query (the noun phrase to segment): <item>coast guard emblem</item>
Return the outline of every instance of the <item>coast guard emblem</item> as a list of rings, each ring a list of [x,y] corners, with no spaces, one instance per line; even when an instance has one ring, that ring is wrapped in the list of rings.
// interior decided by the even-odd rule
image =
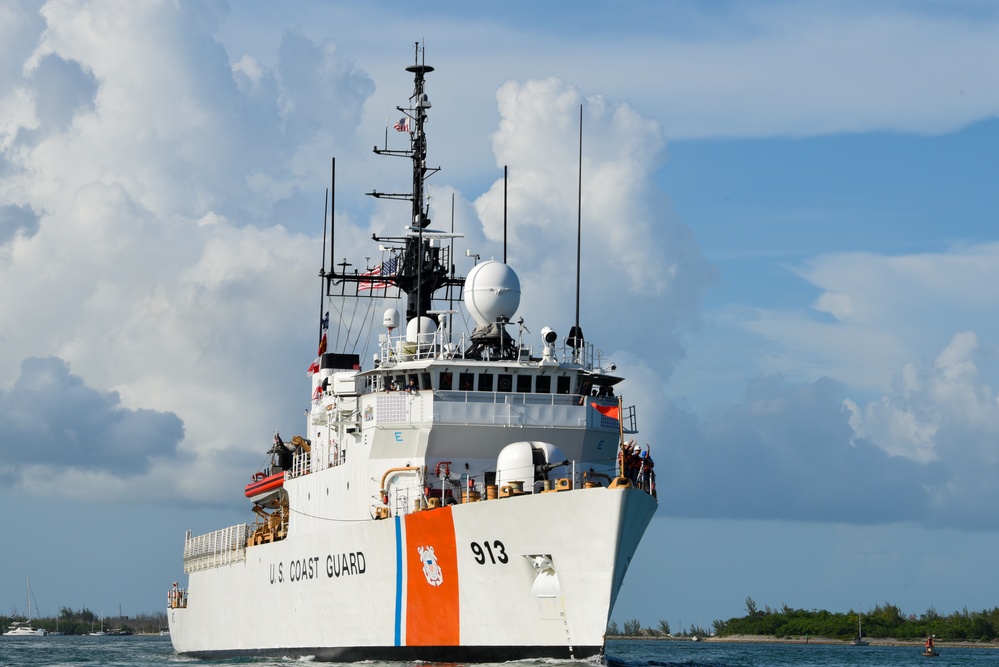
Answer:
[[[423,565],[423,569],[427,582],[432,586],[440,586],[443,582],[443,574],[438,562],[432,546],[426,547],[417,547]]]

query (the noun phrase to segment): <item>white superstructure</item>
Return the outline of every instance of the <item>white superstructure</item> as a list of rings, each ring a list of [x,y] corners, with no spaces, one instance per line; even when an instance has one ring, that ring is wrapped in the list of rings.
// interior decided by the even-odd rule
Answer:
[[[387,309],[373,367],[364,369],[357,355],[325,351],[325,329],[312,375],[305,433],[286,443],[275,433],[272,468],[254,478],[246,489],[256,520],[200,536],[187,535],[183,554],[187,585],[174,584],[168,595],[169,635],[178,653],[201,657],[244,655],[313,656],[321,660],[491,661],[538,657],[581,658],[602,652],[607,621],[634,552],[657,507],[651,456],[624,444],[625,434],[635,433],[635,413],[613,391],[622,380],[583,338],[578,323],[564,339],[546,325],[534,339],[517,315],[521,283],[512,268],[497,260],[477,263],[465,279],[454,275],[446,234],[428,229],[422,181],[437,169],[426,168],[423,125],[429,105],[423,77],[434,68],[415,64],[415,92],[397,127],[410,134],[410,151],[398,151],[414,160],[413,195],[374,195],[412,200],[413,217],[405,237],[376,239],[390,255],[373,269],[321,271],[327,298],[406,295],[406,312]],[[433,308],[438,290],[465,306],[478,325],[469,335],[452,332],[448,308]]]

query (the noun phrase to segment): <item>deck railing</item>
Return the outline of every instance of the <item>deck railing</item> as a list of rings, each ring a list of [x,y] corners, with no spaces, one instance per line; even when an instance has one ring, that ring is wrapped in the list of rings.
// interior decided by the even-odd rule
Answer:
[[[185,573],[216,567],[239,561],[245,560],[247,541],[250,531],[250,526],[244,523],[195,537],[188,531],[184,547],[184,569]]]
[[[453,359],[466,359],[465,353],[473,346],[471,340],[465,333],[459,336],[449,335],[442,329],[433,333],[421,334],[422,341],[418,343],[408,340],[406,335],[387,337],[380,342],[380,362],[391,363],[414,360],[442,358]],[[576,349],[567,344],[566,338],[551,347],[555,360],[577,364],[588,370],[594,369],[601,362],[601,353],[593,344],[586,342]],[[517,349],[517,354],[520,360],[536,359],[536,347],[519,341]]]

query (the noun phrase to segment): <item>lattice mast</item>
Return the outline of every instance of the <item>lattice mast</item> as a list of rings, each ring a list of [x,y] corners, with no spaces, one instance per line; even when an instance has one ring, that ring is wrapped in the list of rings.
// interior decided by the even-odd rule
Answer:
[[[465,279],[456,275],[449,247],[442,241],[459,235],[429,229],[430,222],[426,192],[426,180],[441,168],[427,166],[427,140],[425,128],[431,103],[425,91],[425,76],[435,69],[420,61],[423,50],[417,42],[415,63],[405,69],[414,74],[414,89],[407,107],[396,107],[404,115],[394,128],[409,134],[410,144],[409,150],[391,150],[374,146],[375,154],[409,158],[412,163],[412,191],[408,193],[388,193],[373,191],[366,194],[378,198],[411,201],[411,221],[404,236],[381,236],[374,234],[371,238],[391,253],[390,260],[382,262],[380,272],[373,277],[371,272],[348,272],[346,261],[332,268],[332,272],[324,274],[327,295],[359,296],[361,291],[371,292],[370,288],[357,288],[373,281],[392,286],[406,295],[406,321],[432,314],[434,298],[458,298]],[[448,292],[438,297],[435,293],[446,288]],[[451,288],[457,288],[457,294],[451,294]],[[355,289],[346,288],[353,283]]]

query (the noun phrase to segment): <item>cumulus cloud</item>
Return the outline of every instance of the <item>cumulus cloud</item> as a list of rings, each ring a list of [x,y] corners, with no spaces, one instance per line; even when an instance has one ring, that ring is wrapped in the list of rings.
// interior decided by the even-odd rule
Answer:
[[[277,64],[269,69],[245,53],[233,59],[213,36],[228,12],[222,3],[107,2],[50,2],[33,9],[1,9],[17,28],[3,45],[0,158],[0,339],[7,350],[0,360],[0,387],[8,386],[8,402],[23,395],[38,363],[22,368],[22,360],[55,356],[80,376],[59,375],[53,382],[66,381],[95,408],[85,426],[72,433],[76,448],[55,450],[67,455],[59,485],[51,475],[35,476],[33,488],[68,494],[70,488],[102,488],[106,495],[131,491],[129,476],[162,479],[164,492],[205,499],[233,497],[225,485],[197,483],[208,478],[236,483],[266,450],[271,430],[295,431],[307,396],[305,370],[314,352],[313,327],[299,325],[313,317],[320,242],[297,229],[320,230],[328,154],[352,149],[364,102],[374,89],[370,78],[329,42],[314,43],[296,30],[284,34]],[[141,437],[116,470],[107,466],[120,444],[144,426],[159,432]],[[197,462],[186,476],[172,474],[181,457]],[[305,191],[311,199],[315,217],[303,222]],[[21,402],[15,404],[36,420],[49,416]],[[35,461],[19,475],[26,481],[42,462]],[[93,451],[92,468],[74,453]],[[50,427],[67,428],[53,413]]]
[[[926,369],[914,363],[907,364],[896,377],[894,391],[862,407],[851,401],[844,402],[851,415],[851,424],[859,437],[868,439],[884,451],[911,460],[931,464],[934,475],[928,487],[934,509],[928,520],[945,525],[999,525],[999,513],[994,509],[999,501],[999,486],[994,481],[999,470],[999,409],[996,391],[988,378],[983,376],[976,362],[984,354],[973,332],[963,332],[956,335]]]
[[[742,400],[698,415],[681,408],[664,395],[656,397],[666,409],[651,412],[651,432],[662,435],[659,477],[668,513],[686,517],[739,518],[866,523],[914,522],[924,526],[990,530],[999,527],[999,446],[999,407],[994,374],[984,370],[994,365],[994,348],[983,349],[975,332],[957,333],[930,363],[906,362],[898,369],[889,391],[869,401],[852,398],[850,388],[825,376],[808,383],[782,375],[762,375],[750,383]],[[644,393],[655,388],[640,384]]]
[[[863,393],[889,392],[891,379],[907,362],[922,363],[934,356],[957,331],[974,331],[983,341],[999,341],[999,320],[992,314],[999,311],[999,243],[955,246],[937,253],[888,255],[869,252],[827,253],[808,260],[790,270],[818,292],[810,307],[780,310],[751,307],[729,308],[717,313],[716,321],[726,326],[747,331],[766,343],[768,354],[759,358],[760,373],[785,372],[793,368],[803,380],[813,380],[826,374]]]
[[[331,41],[312,40],[297,28],[283,33],[272,64],[251,53],[229,53],[214,36],[228,16],[224,3],[123,3],[110,1],[3,7],[0,69],[0,339],[8,352],[0,358],[0,384],[7,416],[40,420],[41,382],[69,386],[93,414],[78,427],[53,419],[47,438],[105,439],[91,465],[72,447],[61,462],[18,458],[20,483],[56,494],[75,488],[126,494],[155,479],[167,493],[201,499],[229,498],[276,428],[295,433],[306,396],[304,370],[314,353],[315,279],[320,243],[303,220],[322,211],[310,197],[324,188],[329,154],[359,162],[359,131],[375,87],[372,78]],[[756,311],[736,325],[773,345],[742,400],[699,417],[671,401],[663,384],[684,355],[685,337],[698,327],[702,297],[718,277],[654,180],[666,157],[665,126],[619,98],[587,92],[561,78],[527,78],[502,84],[495,94],[500,125],[491,137],[496,167],[510,166],[508,209],[511,264],[522,274],[522,311],[535,333],[545,323],[567,332],[574,304],[579,107],[583,106],[582,326],[604,360],[613,356],[629,379],[624,389],[649,420],[641,428],[654,436],[666,508],[685,516],[728,516],[840,521],[944,521],[969,512],[985,525],[995,518],[973,500],[991,497],[995,455],[986,444],[995,431],[992,342],[999,333],[979,313],[993,310],[997,247],[984,245],[933,255],[890,258],[862,253],[823,255],[796,269],[820,293],[809,312]],[[450,216],[450,194],[456,193],[455,217],[470,249],[497,256],[502,252],[503,182],[492,178],[490,187],[466,194],[445,183],[432,183],[434,226]],[[363,257],[370,231],[400,227],[401,209],[374,207],[371,222],[359,222],[357,208],[338,212],[337,254]],[[150,427],[157,434],[115,466],[119,444]],[[751,134],[776,122],[762,110],[740,109]],[[800,127],[837,130],[816,116]],[[714,133],[710,113],[698,115]],[[972,303],[965,286],[979,285]]]
[[[74,471],[78,473],[101,473],[123,481],[148,473],[154,461],[176,459],[179,455],[178,445],[184,436],[183,424],[176,414],[148,409],[130,409],[123,407],[118,393],[88,387],[80,377],[70,373],[67,362],[54,357],[25,359],[22,363],[20,375],[8,391],[0,390],[0,428],[5,434],[0,446],[7,475],[16,487],[25,488],[27,479],[44,471],[47,476]]]
[[[776,375],[759,377],[748,386],[743,401],[713,411],[701,418],[668,402],[666,412],[655,420],[664,437],[663,455],[656,459],[659,479],[668,513],[691,517],[779,519],[857,523],[873,523],[925,519],[929,502],[923,486],[930,478],[929,471],[917,463],[894,457],[855,435],[850,425],[850,413],[843,407],[843,387],[826,378],[809,384],[794,383]]]
[[[548,313],[553,326],[568,328],[573,321],[577,233],[577,221],[582,218],[581,285],[585,306],[579,322],[599,334],[594,340],[612,340],[625,349],[638,344],[652,329],[661,341],[663,373],[683,355],[679,334],[696,326],[702,296],[717,278],[716,270],[703,257],[690,229],[673,215],[668,201],[653,181],[655,173],[665,160],[665,143],[660,124],[624,103],[615,103],[599,95],[586,95],[565,81],[553,79],[507,82],[496,92],[501,124],[491,138],[498,167],[509,166],[508,184],[499,179],[474,202],[488,240],[502,242],[505,188],[511,265],[527,269],[525,309]],[[611,303],[629,313],[629,326],[622,328],[605,316]],[[582,107],[583,147],[581,207],[579,181],[579,126]]]
[[[873,253],[831,253],[808,260],[794,272],[819,290],[810,310],[755,310],[749,318],[726,313],[714,321],[751,333],[769,353],[757,357],[761,378],[751,383],[744,398],[704,419],[680,410],[675,422],[686,426],[678,435],[677,486],[670,492],[683,511],[725,517],[786,518],[825,517],[831,520],[862,522],[914,521],[924,525],[990,529],[999,525],[999,487],[994,483],[999,467],[999,407],[997,403],[999,322],[993,315],[999,306],[997,244],[957,246],[941,252],[891,256]],[[734,462],[747,476],[713,468],[708,461]],[[757,499],[750,480],[768,492]],[[656,423],[668,431],[669,422]]]
[[[37,232],[38,226],[38,216],[26,206],[8,204],[0,207],[0,248],[19,234],[30,236]]]

